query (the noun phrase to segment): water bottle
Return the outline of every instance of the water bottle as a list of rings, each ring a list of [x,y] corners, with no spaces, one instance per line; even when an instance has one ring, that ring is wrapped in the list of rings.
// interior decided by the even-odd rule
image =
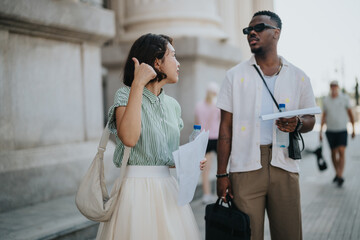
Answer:
[[[200,133],[201,127],[201,125],[194,125],[193,130],[189,137],[189,142],[193,141]]]
[[[276,128],[276,143],[277,147],[282,148],[287,148],[289,145],[289,134],[288,132],[284,132]],[[285,104],[279,104],[279,110],[282,112],[286,111],[285,110]]]

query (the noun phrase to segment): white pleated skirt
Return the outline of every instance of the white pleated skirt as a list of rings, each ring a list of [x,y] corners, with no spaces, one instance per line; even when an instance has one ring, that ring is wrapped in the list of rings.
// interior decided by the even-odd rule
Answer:
[[[192,211],[189,204],[182,206],[177,206],[178,185],[175,179],[170,175],[169,168],[165,166],[127,166],[126,173],[120,191],[120,195],[114,211],[111,220],[100,224],[96,240],[196,240],[200,239],[199,230]]]

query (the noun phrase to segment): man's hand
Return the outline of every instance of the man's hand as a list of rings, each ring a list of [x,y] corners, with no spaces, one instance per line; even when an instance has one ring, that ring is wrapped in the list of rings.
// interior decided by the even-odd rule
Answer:
[[[217,178],[217,193],[218,197],[222,199],[225,203],[227,202],[226,198],[226,194],[229,194],[230,197],[233,198],[231,187],[231,183],[229,178],[227,177],[220,177],[222,178]]]
[[[276,124],[279,130],[283,131],[284,132],[294,132],[296,128],[298,122],[298,118],[295,116],[291,118],[280,118],[276,120]]]

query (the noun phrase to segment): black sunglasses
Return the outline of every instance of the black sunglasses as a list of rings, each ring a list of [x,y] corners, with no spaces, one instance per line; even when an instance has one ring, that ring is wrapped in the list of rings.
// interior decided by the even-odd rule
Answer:
[[[247,27],[243,29],[243,34],[246,35],[251,34],[249,33],[253,30],[256,32],[260,32],[267,28],[273,29],[277,29],[279,28],[263,23],[259,23],[261,24],[258,24],[252,27]]]

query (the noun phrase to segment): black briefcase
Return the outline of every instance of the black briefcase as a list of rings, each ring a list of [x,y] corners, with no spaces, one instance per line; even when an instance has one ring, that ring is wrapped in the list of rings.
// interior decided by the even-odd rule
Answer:
[[[228,203],[224,203],[220,198],[215,202],[217,203],[210,204],[206,206],[205,214],[206,228],[206,240],[220,240],[224,239],[229,240],[250,240],[251,233],[250,226],[250,220],[248,215],[237,209],[235,205],[229,197],[228,199]],[[222,205],[224,204],[228,207]]]

